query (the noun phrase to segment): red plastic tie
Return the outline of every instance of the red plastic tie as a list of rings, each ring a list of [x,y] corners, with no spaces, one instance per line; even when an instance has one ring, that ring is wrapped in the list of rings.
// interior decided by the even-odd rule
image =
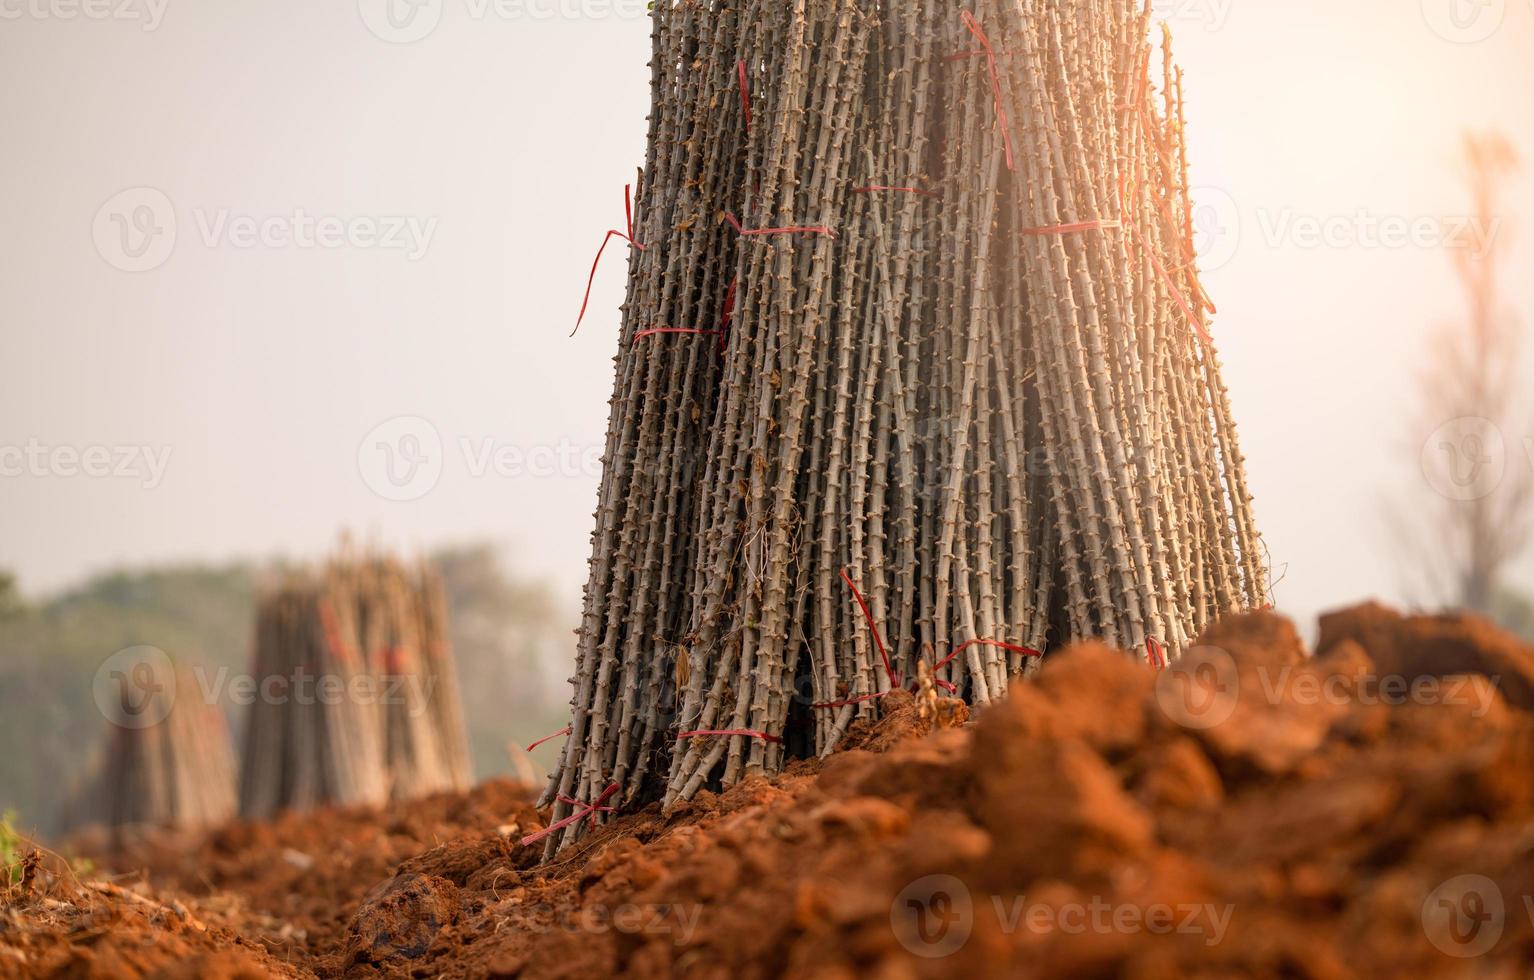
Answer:
[[[634,338],[635,342],[644,337],[665,334],[711,335],[724,335],[724,330],[708,330],[696,328],[651,328],[635,333]]]
[[[583,808],[578,812],[544,829],[544,830],[521,839],[520,844],[526,846],[541,840],[559,831],[584,819],[595,812],[612,810],[603,806],[607,800],[619,790],[619,783],[613,783],[605,789],[601,795],[591,804],[580,804]]]
[[[1150,665],[1158,669],[1164,669],[1167,665],[1167,659],[1165,649],[1158,641],[1150,637],[1146,637],[1146,643],[1147,655]]]
[[[732,282],[727,291],[724,302],[723,323],[729,324],[733,318],[738,284],[738,276]]]
[[[746,64],[743,58],[737,60],[737,72],[740,94],[740,98],[747,133],[750,132],[752,117],[750,106],[749,87]]]
[[[1202,341],[1207,345],[1212,345],[1212,338],[1162,262],[1140,232],[1130,216],[1129,193],[1127,179],[1120,179],[1121,208],[1124,218],[1124,226],[1133,242],[1141,246],[1153,267]]]
[[[621,238],[642,252],[646,246],[634,240],[633,233],[631,192],[631,185],[625,185],[624,193],[625,199],[626,233],[614,229],[607,232],[594,260],[588,280],[588,284],[575,327],[570,336],[573,337],[580,327],[588,308],[595,277],[602,256],[608,243],[615,237]]]
[[[862,611],[875,640],[888,676],[892,688],[898,688],[902,686],[902,682],[894,670],[882,638],[868,605],[864,597],[852,580],[844,568],[841,572],[842,578],[852,591],[858,604]]]
[[[945,658],[934,665],[934,672],[947,665],[954,660],[968,647],[978,645],[997,647],[1029,657],[1040,657],[1044,655],[1033,649],[988,639],[972,639],[958,646]]]
[[[1005,106],[995,54],[990,42],[979,23],[968,10],[960,12],[965,25],[977,39],[984,51],[992,84],[995,106],[1002,131],[1007,169],[1011,172],[1015,170],[1010,128]]]
[[[1167,170],[1166,152],[1158,139],[1154,138],[1146,111],[1146,100],[1149,78],[1150,49],[1147,45],[1139,63],[1139,69],[1132,102],[1118,104],[1117,108],[1134,111],[1140,131],[1156,155],[1157,163]],[[1207,309],[1210,314],[1218,314],[1218,309],[1200,282],[1195,282],[1199,295],[1199,305]],[[1178,223],[1168,209],[1165,197],[1158,196],[1156,204],[1169,226],[1176,228]],[[1180,235],[1176,239],[1179,252],[1191,262],[1197,257],[1191,246]],[[1195,325],[1203,337],[1208,340],[1208,335],[1195,319]],[[1186,309],[1188,305],[1179,299],[1179,303]]]
[[[835,237],[834,231],[826,226],[797,226],[755,229],[745,229],[733,213],[725,212],[724,218],[741,236],[762,236],[786,234],[812,233]]]
[[[403,647],[395,646],[383,650],[378,658],[387,674],[396,675],[403,673],[405,657]]]
[[[586,805],[580,801],[564,795],[556,796],[556,801],[579,807],[586,807]],[[616,808],[609,806],[592,806],[589,808],[597,812],[610,813],[616,812]]]
[[[1062,235],[1089,231],[1118,229],[1122,227],[1122,221],[1101,219],[1074,223],[1023,229],[1021,235],[1032,236]]]
[[[684,732],[677,736],[678,740],[697,737],[710,736],[737,736],[754,738],[773,743],[781,742],[780,738],[760,731],[739,729],[732,729],[728,730],[700,730]]]
[[[868,186],[854,188],[851,193],[863,193],[886,192],[909,193],[934,198],[941,199],[941,194],[914,187],[902,186],[870,185]]]
[[[538,747],[545,743],[557,738],[570,735],[572,732],[572,726],[566,726],[564,729],[544,737],[527,746],[525,751],[530,753]]]

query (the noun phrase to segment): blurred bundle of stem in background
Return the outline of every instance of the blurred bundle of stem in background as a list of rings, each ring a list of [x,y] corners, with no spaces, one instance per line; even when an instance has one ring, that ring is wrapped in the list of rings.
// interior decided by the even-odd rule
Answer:
[[[446,613],[439,573],[426,562],[411,571],[391,555],[356,555],[347,547],[320,570],[298,574],[262,600],[258,611],[252,673],[259,693],[248,715],[240,780],[240,813],[247,818],[263,818],[284,809],[303,809],[326,803],[378,803],[467,787],[471,778],[455,667],[447,637]]]
[[[120,712],[109,720],[106,750],[83,812],[73,815],[82,822],[100,824],[122,831],[138,828],[198,829],[216,825],[235,815],[235,761],[227,719],[202,693],[202,687],[189,670],[157,666],[146,659],[131,675],[111,680],[121,700]]]
[[[189,566],[114,572],[96,577],[56,597],[27,598],[13,582],[0,590],[0,742],[14,749],[0,755],[0,809],[16,809],[17,826],[33,837],[49,838],[100,815],[90,807],[112,728],[92,694],[98,670],[118,651],[143,644],[159,648],[184,670],[200,677],[196,698],[215,701],[238,745],[250,707],[233,698],[230,688],[250,671],[256,597],[296,571],[283,563],[253,562],[219,567]],[[569,615],[556,604],[549,587],[509,573],[497,550],[481,544],[435,551],[430,559],[440,571],[448,610],[450,641],[461,676],[473,682],[460,685],[473,771],[480,778],[509,771],[508,743],[524,744],[564,723],[561,688],[565,672],[548,667],[565,656]],[[539,759],[552,758],[553,746],[536,754]]]

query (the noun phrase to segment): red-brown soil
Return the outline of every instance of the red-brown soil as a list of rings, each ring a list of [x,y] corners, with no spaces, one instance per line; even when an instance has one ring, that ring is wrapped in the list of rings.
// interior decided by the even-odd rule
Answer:
[[[339,977],[874,976],[1173,977],[1526,976],[1534,955],[1534,651],[1479,621],[1454,617],[1405,619],[1376,606],[1326,617],[1317,656],[1305,650],[1289,622],[1264,613],[1219,625],[1176,667],[1159,675],[1105,648],[1085,644],[1050,659],[1039,678],[964,726],[962,709],[930,718],[905,694],[886,699],[884,720],[859,730],[843,752],[662,813],[654,808],[607,822],[548,867],[518,839],[543,825],[526,791],[502,781],[385,810],[322,811],[258,825],[234,824],[198,841],[139,841],[110,859],[113,870],[147,873],[141,896],[88,891],[65,875],[40,874],[29,897],[14,892],[0,907],[0,976],[302,976]]]

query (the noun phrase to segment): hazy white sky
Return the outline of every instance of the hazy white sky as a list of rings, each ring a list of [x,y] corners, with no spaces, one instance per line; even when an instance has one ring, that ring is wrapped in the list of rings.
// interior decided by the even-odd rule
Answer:
[[[622,187],[641,160],[648,95],[648,24],[637,0],[405,0],[317,3],[312,0],[0,0],[0,196],[0,363],[0,559],[36,594],[118,564],[324,552],[344,525],[407,548],[480,537],[505,542],[522,571],[546,577],[573,599],[584,577],[625,255],[615,244],[604,263],[581,335],[566,339],[601,235],[622,222]],[[1277,563],[1289,565],[1279,604],[1302,617],[1367,595],[1396,596],[1400,582],[1379,504],[1422,485],[1405,437],[1425,331],[1461,308],[1447,258],[1429,243],[1382,243],[1390,227],[1462,214],[1467,206],[1453,166],[1460,130],[1501,127],[1529,159],[1507,202],[1518,216],[1534,215],[1534,0],[1156,0],[1172,23],[1188,78],[1193,146],[1219,339],[1266,534]],[[1533,247],[1524,229],[1503,228],[1511,244],[1508,302],[1534,321]]]

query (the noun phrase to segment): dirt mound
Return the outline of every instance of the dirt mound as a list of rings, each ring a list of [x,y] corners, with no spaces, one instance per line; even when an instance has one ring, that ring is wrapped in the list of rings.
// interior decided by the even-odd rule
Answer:
[[[138,854],[163,893],[217,908],[251,946],[258,939],[282,960],[323,977],[811,976],[1181,976],[1524,975],[1534,955],[1534,722],[1515,680],[1531,651],[1474,619],[1406,619],[1368,607],[1327,619],[1320,656],[1310,657],[1287,622],[1263,613],[1226,620],[1174,667],[1158,674],[1091,644],[1052,656],[1037,679],[965,727],[949,727],[907,695],[887,698],[888,717],[853,733],[848,751],[660,813],[657,807],[608,821],[550,866],[536,866],[542,848],[518,840],[543,824],[520,789],[500,783],[383,812],[338,811],[228,828],[178,856]]]
[[[35,867],[29,857],[27,878],[0,893],[0,977],[43,977],[88,980],[141,976],[167,980],[244,980],[268,977],[301,977],[303,973],[266,952],[260,944],[241,934],[243,924],[217,905],[159,897],[145,889],[79,878],[60,861],[52,860]]]
[[[427,867],[434,873],[452,873],[452,864],[480,866],[514,847],[517,839],[543,825],[530,803],[537,791],[505,780],[491,780],[464,794],[439,794],[382,809],[367,807],[325,808],[304,813],[287,813],[270,822],[237,821],[203,837],[147,834],[114,848],[84,840],[75,842],[70,852],[84,854],[100,865],[122,873],[145,873],[157,888],[203,901],[226,901],[243,923],[247,934],[284,959],[309,969],[318,957],[342,946],[357,908],[380,882],[409,867]]]

